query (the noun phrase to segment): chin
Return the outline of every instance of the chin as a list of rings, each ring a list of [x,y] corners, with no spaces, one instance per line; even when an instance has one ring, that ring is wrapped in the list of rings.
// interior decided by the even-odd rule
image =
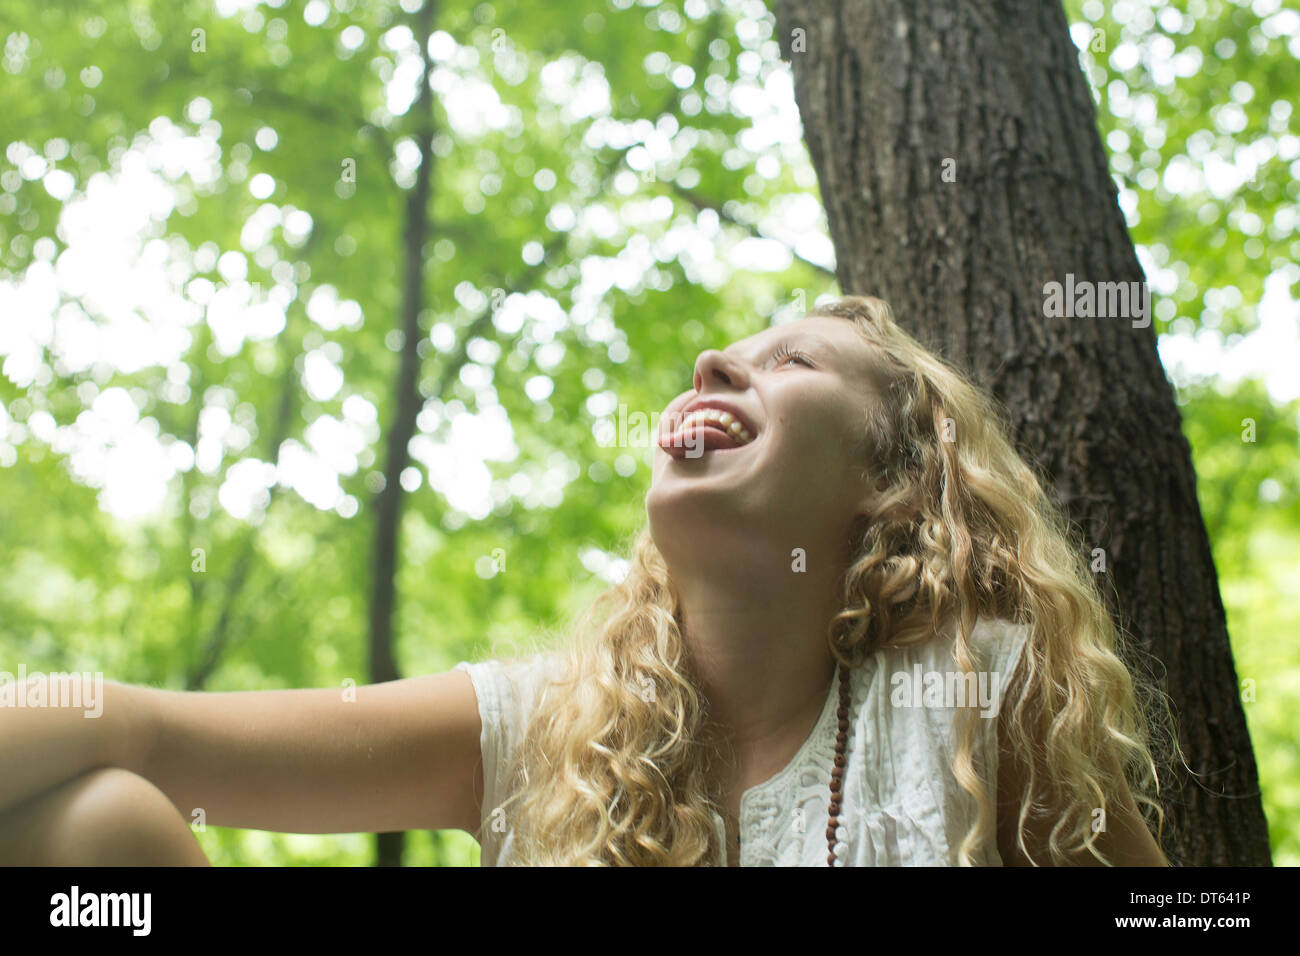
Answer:
[[[668,480],[652,487],[646,495],[645,506],[651,534],[660,550],[665,556],[679,548],[689,548],[694,555],[706,551],[717,554],[733,551],[740,555],[752,547],[758,527],[754,517],[745,518],[745,507],[733,490],[720,487],[709,488],[689,482]]]

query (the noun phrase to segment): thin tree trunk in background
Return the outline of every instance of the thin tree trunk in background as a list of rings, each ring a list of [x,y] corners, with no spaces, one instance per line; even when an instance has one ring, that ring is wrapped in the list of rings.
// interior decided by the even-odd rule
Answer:
[[[236,558],[222,564],[228,568],[217,618],[204,639],[198,660],[186,676],[186,691],[202,690],[220,665],[228,646],[230,627],[254,563],[260,535],[259,527],[251,526],[244,529]],[[285,328],[277,339],[277,352],[284,369],[275,413],[263,447],[266,462],[278,463],[281,447],[289,437],[293,427],[299,381],[294,361],[299,354],[294,345],[294,319],[288,316]],[[189,541],[194,528],[189,506],[196,472],[193,468],[185,473],[182,500],[185,541]],[[198,379],[194,393],[195,414],[188,438],[191,447],[197,448],[200,415],[203,407],[203,392]],[[197,622],[200,610],[201,585],[191,583],[191,616]],[[269,488],[263,518],[280,495],[282,487],[277,483]],[[206,349],[212,332],[204,325],[197,349]],[[317,241],[319,235],[313,232],[300,252],[305,257]],[[197,643],[196,623],[191,625],[190,647]],[[202,582],[202,578],[191,571],[191,582]],[[187,554],[192,544],[186,543]],[[209,550],[216,542],[208,542]]]
[[[221,663],[230,639],[230,627],[250,572],[257,559],[256,553],[260,532],[254,525],[244,528],[235,559],[229,563],[217,617],[205,638],[194,668],[186,677],[185,690],[202,691]],[[264,448],[267,462],[278,462],[280,448],[289,436],[293,421],[298,380],[290,338],[287,332],[280,337],[280,357],[285,366],[273,425],[266,437]],[[269,489],[268,511],[280,488],[276,484]],[[188,510],[188,497],[183,504]]]
[[[1144,277],[1122,215],[1096,125],[1094,105],[1059,2],[930,0],[775,0],[779,40],[794,73],[796,95],[837,254],[839,284],[844,292],[882,296],[912,333],[991,388],[1009,411],[1022,450],[1049,476],[1060,503],[1092,548],[1104,548],[1107,570],[1101,583],[1121,624],[1163,665],[1188,764],[1199,780],[1175,764],[1164,849],[1173,863],[1186,865],[1271,864],[1267,828],[1211,553],[1195,490],[1195,475],[1173,393],[1158,359],[1154,329],[1131,317],[1046,318],[1044,287],[1048,282],[1142,282]]]
[[[409,462],[408,445],[414,434],[422,400],[418,389],[420,328],[419,317],[424,304],[424,247],[429,234],[429,203],[434,159],[432,100],[429,80],[434,68],[427,48],[434,18],[435,0],[427,0],[414,17],[414,33],[421,50],[423,69],[419,91],[412,109],[417,125],[415,136],[422,158],[406,204],[403,241],[404,265],[401,310],[402,340],[399,369],[394,396],[394,413],[387,437],[387,456],[384,471],[385,485],[376,497],[371,604],[369,616],[369,681],[375,684],[400,678],[393,650],[393,621],[395,606],[395,580],[403,499],[400,477]],[[403,832],[377,834],[377,866],[401,866],[404,841]]]

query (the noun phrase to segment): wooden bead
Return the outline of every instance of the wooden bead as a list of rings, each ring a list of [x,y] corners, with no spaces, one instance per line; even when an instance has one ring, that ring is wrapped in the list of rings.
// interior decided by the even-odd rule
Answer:
[[[839,708],[837,712],[837,721],[836,748],[830,784],[831,795],[826,833],[828,846],[827,866],[834,867],[837,863],[837,848],[841,847],[848,848],[842,843],[837,841],[837,833],[842,802],[841,791],[843,774],[847,760],[846,756],[847,734],[849,727],[850,701],[849,669],[841,665],[836,665],[839,672]]]

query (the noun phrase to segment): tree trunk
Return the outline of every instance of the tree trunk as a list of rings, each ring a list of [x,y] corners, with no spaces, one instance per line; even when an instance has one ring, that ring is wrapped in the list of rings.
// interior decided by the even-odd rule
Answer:
[[[1020,448],[1050,479],[1059,502],[1084,535],[1087,549],[1103,548],[1107,567],[1102,586],[1121,625],[1163,664],[1187,762],[1199,781],[1175,764],[1164,848],[1173,863],[1186,865],[1271,864],[1267,828],[1209,543],[1195,491],[1195,476],[1175,400],[1158,358],[1154,330],[1139,313],[1106,317],[1048,317],[1045,284],[1144,282],[1096,126],[1094,106],[1059,1],[1028,0],[974,3],[960,0],[775,0],[782,54],[792,63],[797,99],[837,254],[838,279],[843,292],[883,297],[913,334],[991,389],[1008,409]]]
[[[258,527],[250,526],[244,529],[235,559],[229,564],[220,606],[216,619],[203,642],[197,662],[186,678],[185,690],[190,691],[205,690],[208,681],[220,665],[228,645],[231,625],[249,575],[257,559],[256,553],[259,534]],[[266,437],[265,453],[267,462],[278,462],[280,448],[289,436],[293,423],[298,383],[289,336],[281,335],[281,357],[285,365],[274,423]],[[268,510],[277,496],[279,485],[269,488]],[[182,505],[188,515],[189,495],[182,497]],[[194,433],[197,448],[197,423]]]
[[[434,160],[432,98],[429,79],[434,69],[427,46],[433,29],[434,0],[426,0],[414,17],[413,31],[421,51],[423,70],[418,94],[412,109],[417,125],[415,136],[422,157],[416,179],[407,199],[403,235],[404,263],[401,309],[402,340],[399,369],[395,385],[393,418],[388,431],[383,490],[378,493],[375,505],[375,532],[372,562],[372,594],[369,619],[369,680],[375,683],[396,680],[400,676],[393,652],[393,623],[395,600],[395,580],[403,499],[400,477],[409,462],[408,446],[414,434],[422,400],[418,389],[420,328],[419,317],[425,301],[424,247],[429,234],[429,205]],[[404,842],[403,832],[377,834],[377,866],[400,866]]]

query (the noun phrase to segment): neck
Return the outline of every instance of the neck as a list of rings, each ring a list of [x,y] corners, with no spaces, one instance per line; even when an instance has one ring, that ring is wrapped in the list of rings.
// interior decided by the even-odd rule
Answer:
[[[751,553],[747,564],[727,563],[724,571],[716,561],[707,567],[672,568],[673,579],[681,605],[684,636],[694,676],[709,705],[706,733],[721,761],[716,775],[725,791],[742,790],[766,780],[788,764],[811,731],[829,693],[836,665],[827,645],[827,626],[837,609],[838,576],[791,572],[788,555],[761,568]]]

